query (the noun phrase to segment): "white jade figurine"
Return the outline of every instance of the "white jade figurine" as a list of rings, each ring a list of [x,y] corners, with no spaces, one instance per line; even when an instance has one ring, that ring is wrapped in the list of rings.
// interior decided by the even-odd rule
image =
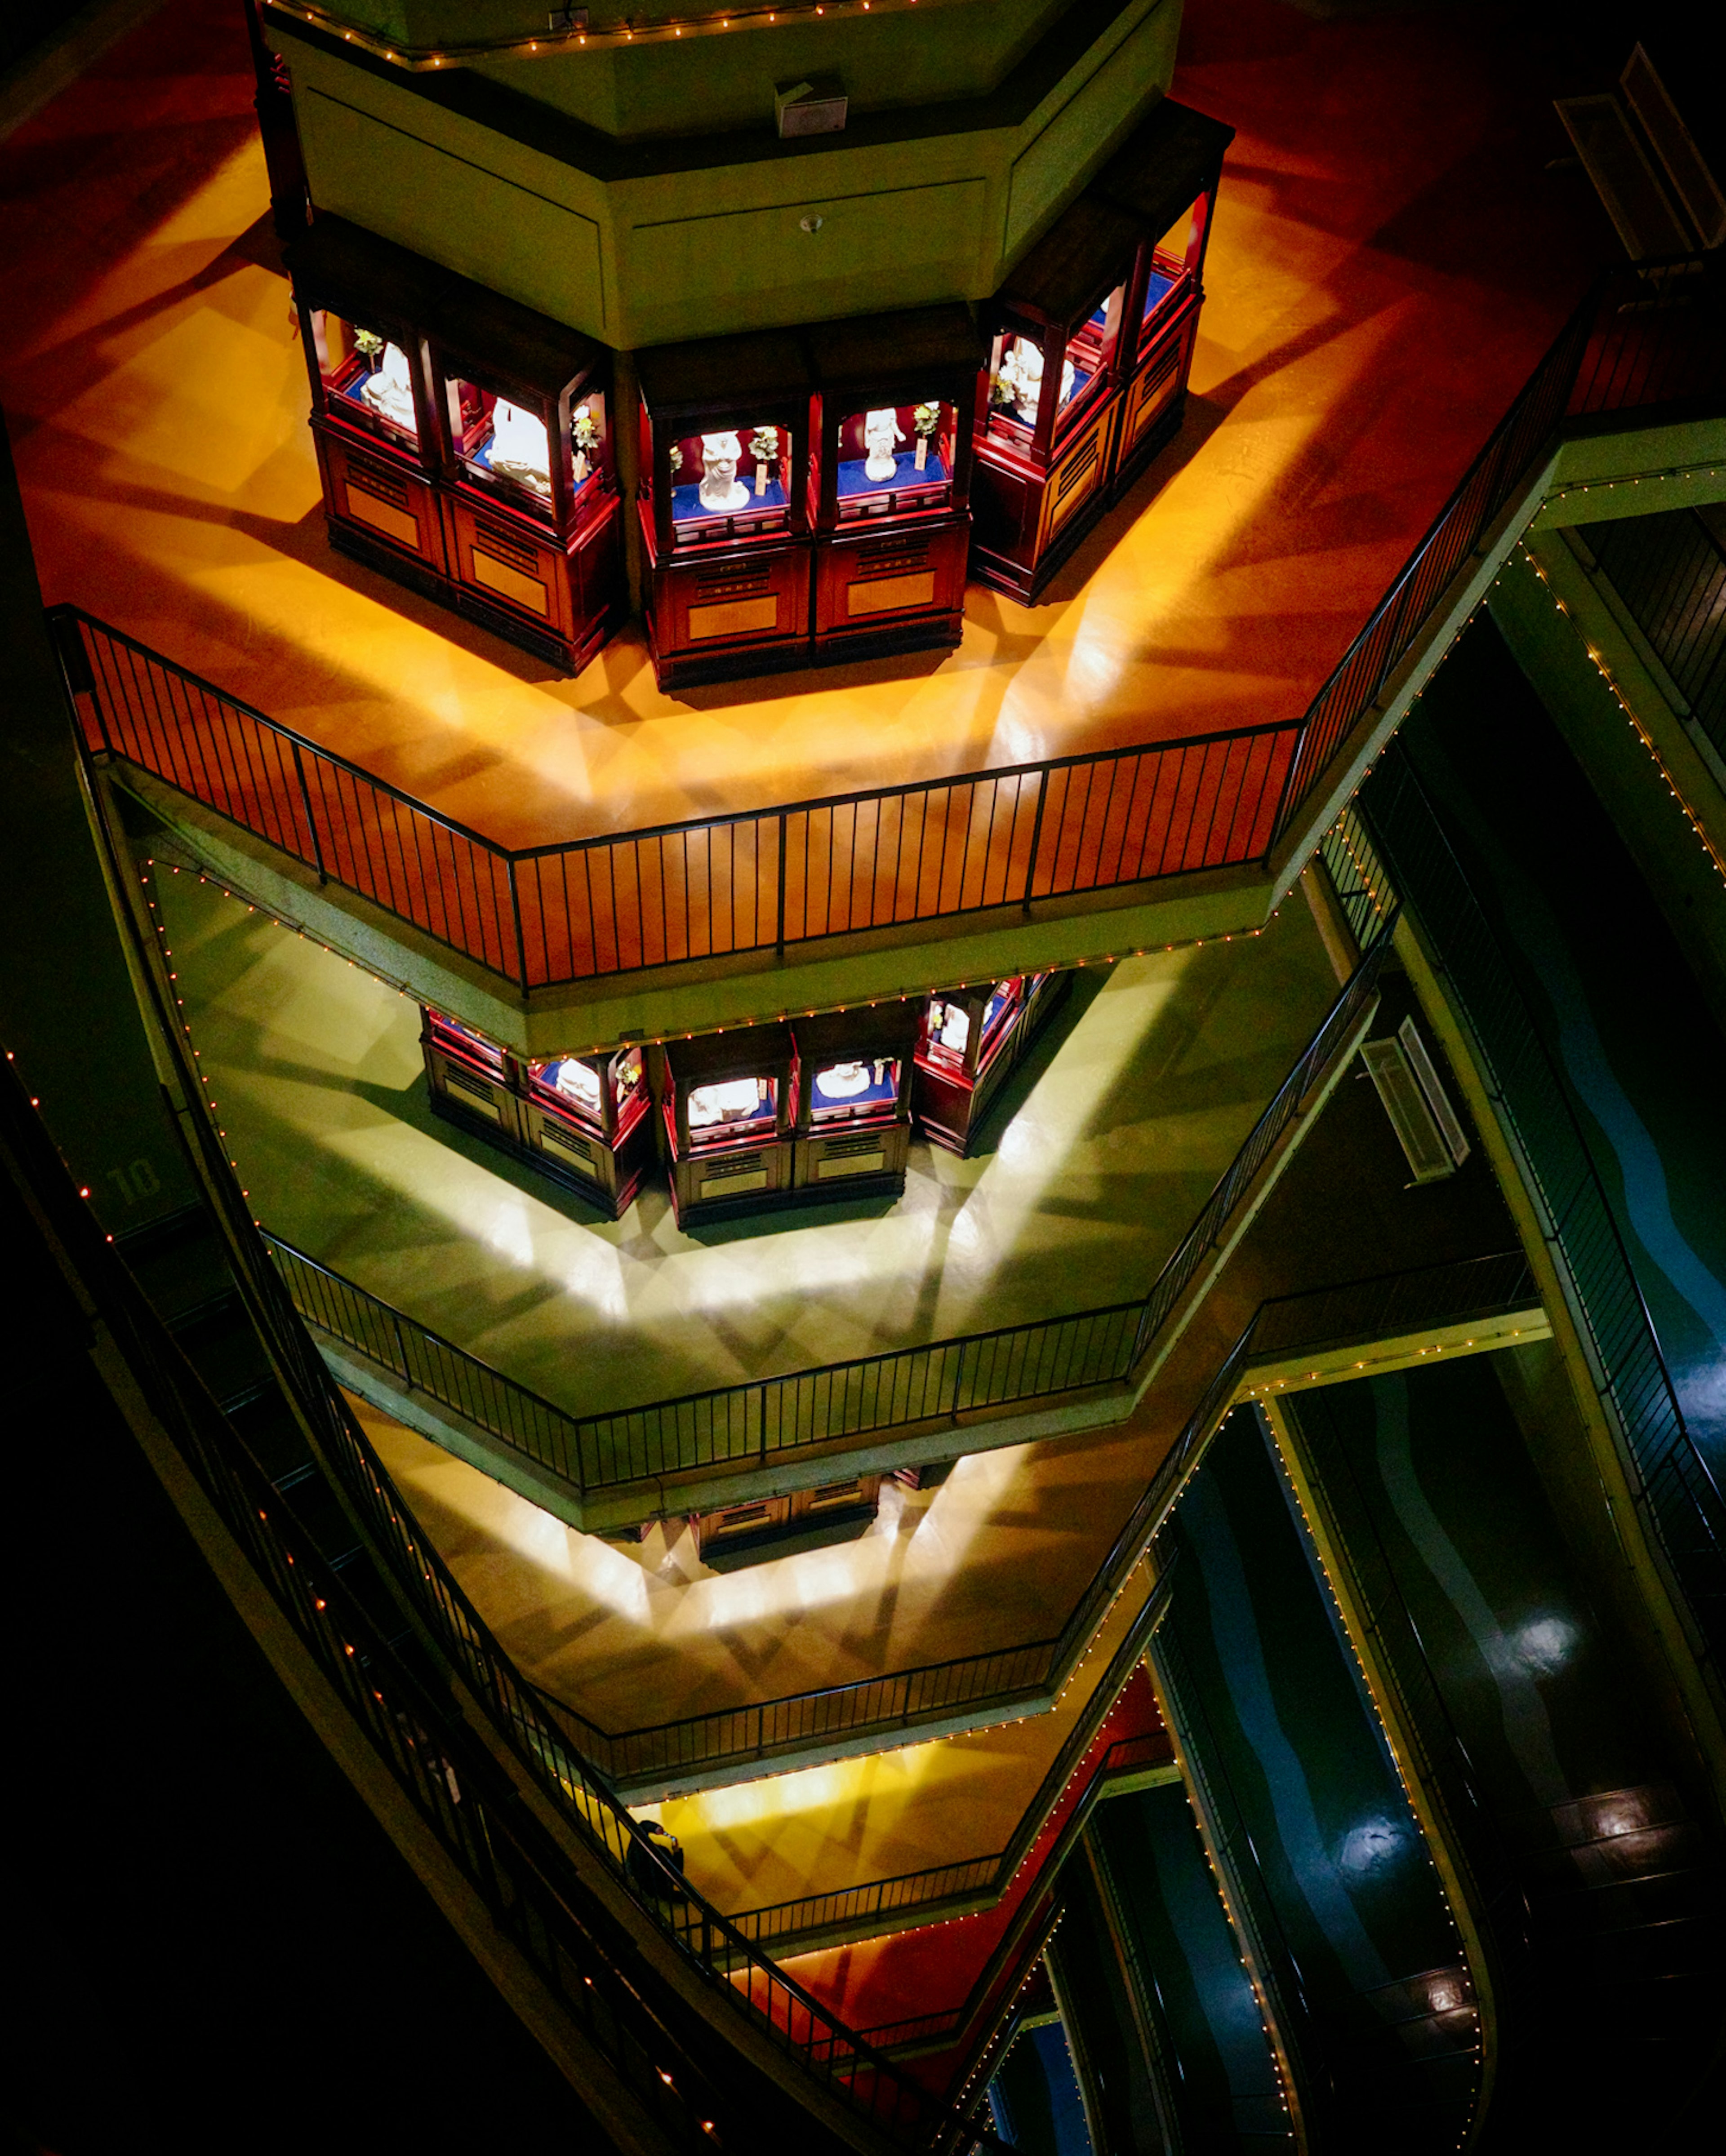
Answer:
[[[737,468],[742,449],[737,433],[729,431],[702,435],[703,474],[697,493],[701,507],[713,512],[734,512],[749,505],[748,490],[738,480]]]
[[[1039,410],[1045,364],[1042,352],[1030,338],[1015,337],[1004,355],[999,377],[1019,414],[1027,425],[1035,425]],[[1063,359],[1060,406],[1063,408],[1073,394],[1076,369],[1071,359]]]
[[[370,375],[362,386],[362,396],[381,416],[417,436],[417,421],[406,355],[398,345],[390,341],[384,346],[378,371]]]
[[[870,411],[866,414],[863,437],[866,453],[865,466],[866,476],[876,483],[889,480],[896,475],[896,445],[907,439],[897,424],[896,411],[891,408]]]
[[[521,482],[543,494],[550,494],[548,434],[542,419],[501,398],[493,407],[490,463],[494,471]]]

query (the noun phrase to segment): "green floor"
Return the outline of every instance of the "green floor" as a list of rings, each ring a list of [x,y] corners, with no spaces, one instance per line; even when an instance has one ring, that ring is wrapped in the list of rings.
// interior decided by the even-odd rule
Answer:
[[[257,1215],[270,1229],[446,1337],[567,1406],[596,1411],[1123,1299],[1148,1287],[1333,999],[1336,985],[1305,907],[1295,900],[1261,936],[1122,963],[1107,976],[1087,973],[1021,1073],[989,1152],[968,1162],[917,1145],[905,1195],[680,1233],[662,1188],[652,1183],[618,1223],[431,1114],[420,1058],[418,1008],[401,994],[187,872],[160,874],[157,891],[195,1044]]]

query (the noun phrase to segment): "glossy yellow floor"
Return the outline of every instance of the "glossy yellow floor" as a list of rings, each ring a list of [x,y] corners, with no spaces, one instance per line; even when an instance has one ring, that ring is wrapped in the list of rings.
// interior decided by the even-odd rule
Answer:
[[[1157,1409],[1128,1428],[1009,1447],[962,1459],[942,1486],[915,1493],[886,1483],[875,1525],[855,1542],[718,1573],[701,1565],[683,1522],[657,1524],[641,1543],[613,1543],[573,1529],[362,1401],[353,1404],[393,1478],[487,1622],[527,1676],[612,1734],[1050,1637],[1059,1632],[1146,1483],[1167,1440]]]
[[[415,1004],[189,872],[162,872],[155,881],[188,1022],[258,1218],[302,1250],[563,1405],[583,1412],[627,1404],[1123,1300],[1147,1290],[1334,997],[1334,981],[1305,905],[1296,897],[1260,935],[1128,961],[1081,980],[1040,1053],[1014,1080],[1022,1103],[997,1122],[993,1150],[968,1162],[918,1143],[905,1194],[680,1231],[662,1185],[652,1180],[617,1223],[429,1111]]]
[[[59,99],[0,154],[8,220],[0,372],[46,597],[75,601],[500,841],[524,845],[704,812],[1292,716],[1302,711],[1526,375],[1581,285],[1602,223],[1590,204],[1540,179],[1539,103],[1501,54],[1477,53],[1443,25],[1312,25],[1262,0],[1189,5],[1178,93],[1238,125],[1215,223],[1206,305],[1185,432],[1031,610],[973,587],[958,652],[666,697],[655,690],[640,633],[629,630],[572,681],[328,550],[306,418],[308,388],[284,279],[269,266],[263,157],[248,128],[238,11],[229,0],[172,0],[161,16]],[[181,74],[159,57],[177,43],[197,56]]]
[[[1056,1708],[1046,1713],[984,1730],[642,1807],[642,1816],[658,1816],[684,1844],[688,1876],[728,1913],[768,1907],[797,1897],[999,1853],[1017,1828],[1152,1584],[1143,1566],[1132,1578]]]

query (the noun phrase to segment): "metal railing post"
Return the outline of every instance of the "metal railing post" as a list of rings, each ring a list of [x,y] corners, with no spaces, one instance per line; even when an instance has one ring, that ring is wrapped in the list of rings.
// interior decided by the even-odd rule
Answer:
[[[512,852],[504,856],[506,866],[514,928],[517,968],[517,983],[525,998],[528,992],[527,972],[525,952],[525,938],[521,916],[517,876],[517,858]]]
[[[304,766],[301,744],[296,740],[291,743],[297,780],[314,861],[321,884],[327,884],[328,879]]]
[[[1050,773],[1046,763],[1040,773],[1037,799],[1027,866],[1024,896],[1021,902],[1024,911],[1029,912],[1033,901],[1035,870],[1045,815]]]

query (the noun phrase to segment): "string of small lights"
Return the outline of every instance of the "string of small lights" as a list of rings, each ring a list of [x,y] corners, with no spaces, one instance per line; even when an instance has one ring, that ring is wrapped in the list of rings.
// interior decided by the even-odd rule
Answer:
[[[395,67],[411,72],[455,69],[476,62],[500,59],[531,60],[568,56],[574,53],[808,23],[817,18],[877,15],[942,4],[942,0],[776,0],[773,7],[746,6],[697,14],[593,24],[585,8],[554,11],[569,16],[568,27],[552,27],[549,9],[544,30],[482,39],[444,41],[434,48],[395,44],[373,29],[354,25],[331,9],[305,4],[305,0],[264,0],[268,14],[288,21],[301,20]]]
[[[1537,556],[1523,543],[1518,547],[1523,561],[1534,572],[1557,612],[1570,627],[1632,731],[1636,733],[1718,877],[1726,883],[1726,857],[1686,798],[1648,729],[1628,701],[1603,655],[1590,640],[1564,599],[1554,590],[1545,569]]]
[[[1471,1996],[1437,2010],[1465,2012],[1475,2023],[1474,2056],[1483,2058],[1485,2037],[1477,2004],[1478,1982],[1474,1974],[1474,1958],[1453,1911],[1453,1893],[1461,1890],[1461,1866],[1455,1890],[1433,1855],[1433,1829],[1427,1825],[1419,1797],[1426,1794],[1405,1754],[1416,1749],[1413,1730],[1386,1709],[1384,1694],[1397,1688],[1393,1674],[1384,1685],[1361,1646],[1362,1636],[1378,1629],[1352,1598],[1347,1601],[1338,1589],[1335,1543],[1329,1533],[1321,1534],[1314,1521],[1318,1508],[1300,1448],[1282,1416],[1262,1409],[1263,1424],[1271,1431],[1277,1468],[1287,1490],[1293,1497],[1331,1607],[1335,1629],[1346,1640],[1422,1844],[1426,1862],[1438,1881],[1445,1917],[1456,1939],[1470,1986]],[[1455,2146],[1460,2151],[1472,2137],[1473,2112]],[[1482,2086],[1476,2080],[1473,2110],[1477,2111]],[[1444,1807],[1434,1794],[1431,1810],[1441,1816]]]
[[[195,875],[201,883],[220,890],[223,897],[238,901],[274,926],[369,976],[406,999],[424,1004],[422,991],[331,944],[276,913],[265,901],[249,897],[244,889],[198,866],[194,860],[177,864],[164,855],[162,864],[173,872]],[[855,999],[835,1005],[770,1007],[760,1014],[733,1019],[726,1024],[702,1029],[701,1037],[866,1008],[968,990],[976,980],[985,978],[991,987],[999,976],[971,977],[956,983],[947,975],[897,995]],[[1124,946],[1120,949],[1062,961],[1062,968],[1076,971],[1116,965],[1126,958],[1152,957],[1255,938],[1265,932],[1262,925],[1155,946]],[[620,1046],[636,1045],[662,1046],[665,1041],[697,1038],[694,1032],[673,1029],[665,1032],[594,1040],[586,1045],[542,1052],[542,1060],[573,1059],[613,1052]],[[525,1051],[511,1044],[493,1043],[518,1055]]]

